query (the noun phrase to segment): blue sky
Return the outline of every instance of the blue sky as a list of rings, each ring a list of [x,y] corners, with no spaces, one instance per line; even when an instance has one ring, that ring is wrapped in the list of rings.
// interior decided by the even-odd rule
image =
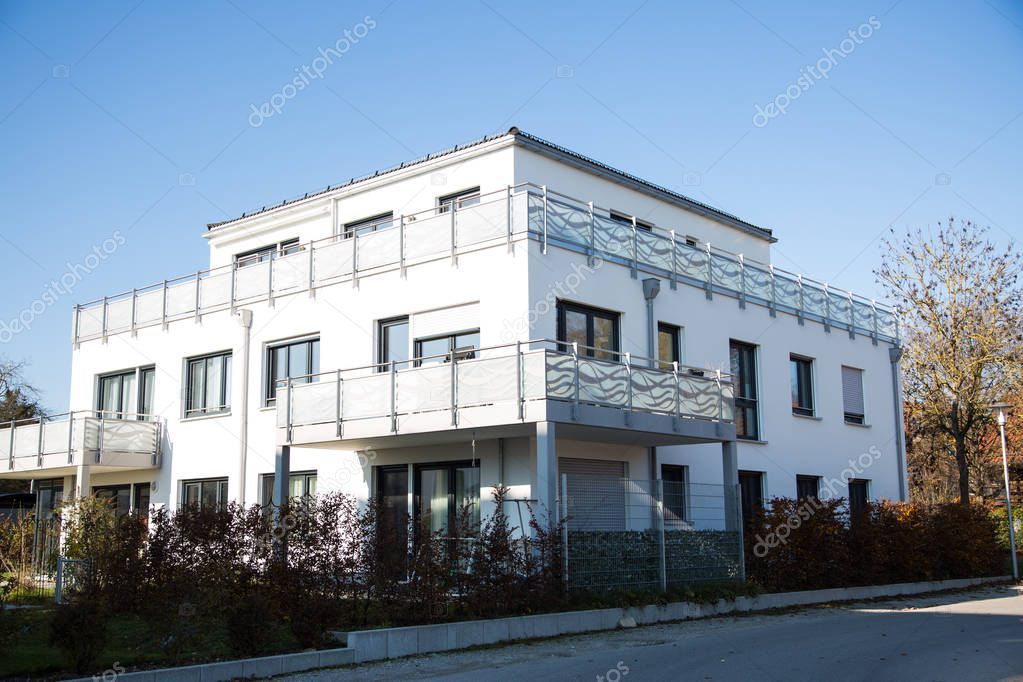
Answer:
[[[202,268],[206,263],[205,224],[514,125],[776,230],[775,263],[868,296],[879,295],[872,272],[880,259],[879,240],[890,226],[927,226],[954,215],[989,225],[997,242],[1019,241],[1023,208],[1023,6],[1013,1],[945,2],[783,3],[757,0],[711,3],[628,0],[611,3],[370,1],[337,3],[211,2],[0,2],[0,196],[3,200],[0,323],[0,356],[30,362],[27,373],[52,411],[67,410],[72,305]],[[257,128],[249,124],[252,108],[267,101],[347,30],[351,48]],[[125,241],[66,294],[43,302],[48,285],[116,233]],[[1,330],[35,303],[31,329],[10,336]],[[753,119],[792,86],[785,113]],[[815,67],[827,49],[833,53],[826,79]]]

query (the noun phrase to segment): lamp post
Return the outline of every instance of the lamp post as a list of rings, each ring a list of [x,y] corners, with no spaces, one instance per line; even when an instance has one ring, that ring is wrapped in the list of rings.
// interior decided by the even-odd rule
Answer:
[[[997,422],[999,426],[1002,450],[1003,470],[1008,521],[1008,526],[1011,556],[1012,575],[1015,581],[1019,579],[1016,550],[1015,536],[1011,500],[1009,475],[1008,471],[1006,438],[1005,433],[1006,416],[1010,406],[1006,403],[1000,402],[990,405],[991,410],[997,412]]]

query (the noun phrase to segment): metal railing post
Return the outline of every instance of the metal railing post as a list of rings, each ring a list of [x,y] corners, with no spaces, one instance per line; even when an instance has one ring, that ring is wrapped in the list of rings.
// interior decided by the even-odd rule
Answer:
[[[849,338],[854,339],[856,334],[855,329],[855,313],[854,300],[851,292],[848,292],[849,321]]]
[[[390,362],[390,399],[391,425],[390,429],[392,433],[397,433],[396,392],[396,362],[392,359]]]
[[[310,240],[308,248],[308,289],[311,298],[315,296],[314,277],[314,245],[312,240]]]
[[[452,200],[450,206],[450,248],[451,266],[457,265],[456,246],[457,237],[456,232],[456,222],[457,200]]]
[[[744,258],[744,254],[738,254],[739,272],[740,276],[738,297],[739,309],[746,309],[746,272]]]
[[[74,419],[74,412],[70,411],[68,417],[68,438],[67,440],[68,464],[73,464],[73,441]]]
[[[831,311],[829,287],[828,283],[824,283],[823,288],[825,303],[825,311],[823,323],[826,332],[831,332]]]
[[[548,248],[548,192],[546,184],[541,186],[542,192],[543,207],[542,224],[542,253],[546,256]]]
[[[509,254],[513,251],[513,228],[512,205],[512,195],[513,189],[511,185],[506,186],[506,224],[507,246]]]
[[[563,565],[563,581],[567,585],[569,581],[569,547],[568,524],[568,501],[567,474],[562,473],[561,476],[561,504],[559,505],[562,539]]]
[[[405,241],[406,237],[405,230],[405,223],[404,216],[402,213],[399,217],[399,270],[400,278],[405,279],[406,277],[406,269],[405,256],[406,246]]]
[[[235,310],[236,292],[236,278],[237,264],[236,260],[232,259],[229,275],[230,279],[229,286],[229,305],[231,314],[234,314]]]
[[[724,405],[722,387],[722,373],[719,368],[716,372],[716,383],[718,402],[718,422],[724,422]]]
[[[101,323],[102,339],[105,344],[107,340],[108,312],[108,298],[104,295],[102,302]]]
[[[162,304],[161,323],[164,330],[166,330],[168,322],[167,317],[168,281],[165,279],[162,286]]]
[[[802,275],[797,275],[798,295],[798,308],[796,312],[797,316],[797,321],[799,325],[804,325],[804,292]]]
[[[137,292],[137,288],[132,288],[132,294],[130,310],[130,326],[131,336],[135,337],[137,332],[136,327]]]
[[[578,350],[578,342],[572,342],[573,366],[574,364],[573,377],[573,391],[574,393],[572,409],[572,419],[577,421],[579,408],[580,392],[580,370]]]
[[[37,467],[42,468],[43,440],[43,435],[44,419],[41,415],[38,419],[37,450]]]
[[[638,260],[638,228],[636,216],[631,216],[632,230],[632,252],[630,274],[633,279],[637,278]]]
[[[523,358],[520,341],[516,341],[516,396],[518,417],[519,421],[524,420],[524,397]]]
[[[199,321],[201,301],[201,271],[197,271],[196,276],[195,299],[194,320]]]
[[[451,426],[457,426],[457,358],[456,349],[450,350],[450,379],[451,385],[450,389],[451,417]]]
[[[733,494],[736,508],[734,512],[737,520],[738,550],[738,558],[739,579],[744,582],[746,578],[745,558],[744,547],[744,525],[742,512],[741,493],[741,484],[735,484]]]
[[[105,436],[105,412],[101,411],[98,421],[98,425],[97,448],[95,456],[95,463],[99,464],[102,460],[102,455]]]
[[[674,403],[673,426],[673,430],[677,431],[680,427],[681,411],[681,391],[679,369],[679,363],[676,361],[672,361],[672,370],[675,390]]]
[[[588,253],[588,266],[592,267],[595,259],[595,226],[594,205],[591,200],[588,204],[588,244],[589,248]]]
[[[711,301],[713,297],[713,275],[712,252],[710,241],[706,243],[706,256],[705,291],[706,298]]]
[[[625,415],[625,425],[627,426],[631,425],[631,414],[633,407],[633,397],[631,353],[625,353],[624,357],[626,366],[627,396],[627,407]]]
[[[286,437],[289,444],[293,441],[293,425],[292,402],[292,379],[289,377],[286,384]]]
[[[268,305],[272,308],[274,304],[273,287],[273,266],[275,258],[271,255],[270,259],[267,261],[268,271],[267,285]]]
[[[336,372],[336,394],[335,398],[336,402],[336,437],[341,438],[343,434],[342,417],[342,382],[341,371],[339,368]]]
[[[664,493],[663,479],[655,479],[653,483],[656,495],[657,531],[658,529],[659,569],[660,587],[662,592],[667,592],[667,576],[666,557],[665,534]]]
[[[776,283],[775,271],[773,265],[769,265],[770,285],[769,316],[776,317],[777,304]]]
[[[878,316],[876,302],[873,298],[871,302],[872,330],[871,338],[873,346],[878,344]]]
[[[10,422],[9,447],[9,467],[12,471],[14,469],[15,451],[15,438],[16,420],[12,419]]]
[[[353,288],[358,288],[358,277],[357,273],[358,269],[357,262],[357,254],[358,256],[357,246],[358,230],[353,227],[351,236],[352,242],[352,276]]]
[[[80,320],[81,308],[79,304],[74,304],[73,321],[73,343],[77,346],[79,342],[80,330]]]
[[[673,291],[677,289],[678,279],[677,252],[678,247],[675,230],[670,230],[670,239],[671,259],[672,269],[670,283],[670,287]]]

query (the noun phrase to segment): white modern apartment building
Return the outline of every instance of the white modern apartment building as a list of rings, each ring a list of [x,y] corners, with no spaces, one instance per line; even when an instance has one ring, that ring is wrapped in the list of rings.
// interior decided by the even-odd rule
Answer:
[[[93,493],[113,497],[120,510],[233,499],[248,504],[318,491],[343,490],[447,527],[456,507],[470,503],[486,515],[491,485],[508,484],[512,497],[554,510],[563,492],[559,474],[723,485],[724,527],[736,528],[740,498],[745,511],[773,496],[835,494],[853,500],[905,497],[898,372],[898,324],[890,310],[861,297],[772,267],[771,231],[515,129],[208,226],[209,269],[139,287],[74,308],[70,414],[0,427],[0,477],[32,479],[44,508],[62,495]]]

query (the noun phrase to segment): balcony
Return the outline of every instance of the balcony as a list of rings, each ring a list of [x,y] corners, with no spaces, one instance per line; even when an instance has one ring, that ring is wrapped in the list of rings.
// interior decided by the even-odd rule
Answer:
[[[161,462],[161,446],[162,424],[157,418],[146,415],[125,415],[121,418],[90,410],[0,424],[0,478],[36,478],[75,474],[76,467],[84,463],[95,473],[124,470],[158,468]]]
[[[891,310],[875,302],[819,282],[706,245],[696,247],[666,228],[645,229],[610,219],[608,210],[537,185],[523,184],[481,196],[478,204],[446,210],[434,209],[402,216],[372,231],[338,235],[303,245],[283,256],[241,267],[234,265],[199,272],[76,306],[73,319],[74,343],[200,317],[205,314],[341,283],[356,285],[361,277],[392,271],[404,273],[407,267],[446,258],[455,263],[460,254],[528,239],[541,243],[543,254],[552,245],[578,252],[591,261],[597,258],[665,279],[674,288],[681,284],[703,289],[707,297],[721,296],[733,299],[743,308],[751,304],[795,316],[801,325],[807,320],[857,336],[898,343],[898,320]]]
[[[534,432],[533,422],[554,421],[565,425],[561,434],[590,440],[597,429],[604,441],[653,445],[734,439],[732,381],[721,372],[676,366],[652,367],[646,358],[541,340],[419,358],[389,365],[375,365],[293,378],[278,387],[277,418],[279,444],[312,444],[343,440],[356,448],[384,438],[391,446],[456,440],[477,432],[480,437],[507,437]]]

